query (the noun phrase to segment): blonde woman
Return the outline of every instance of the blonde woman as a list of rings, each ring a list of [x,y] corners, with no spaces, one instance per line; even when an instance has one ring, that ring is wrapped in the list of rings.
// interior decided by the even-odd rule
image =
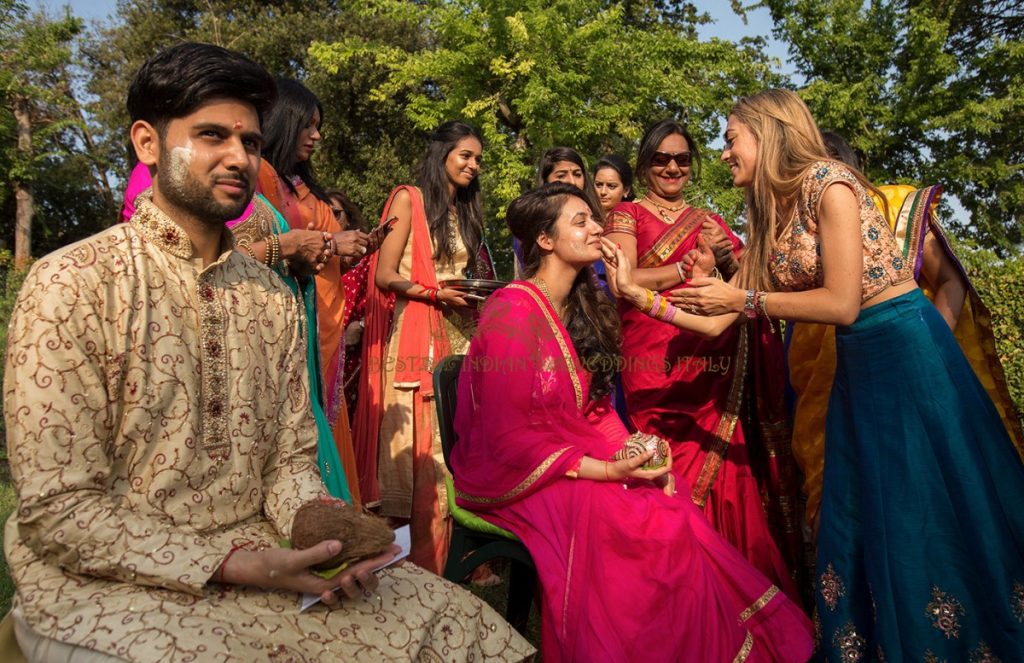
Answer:
[[[827,418],[825,472],[817,558],[816,615],[821,627],[820,656],[835,660],[1024,660],[1024,469],[988,395],[975,376],[942,317],[920,291],[884,219],[870,198],[871,185],[857,170],[829,159],[818,129],[804,103],[791,91],[769,90],[737,102],[729,117],[722,160],[729,164],[735,185],[746,189],[749,244],[739,271],[730,283],[702,277],[664,302],[632,282],[629,265],[617,248],[606,243],[605,254],[623,298],[675,325],[715,336],[737,321],[758,316],[836,325],[837,367]],[[705,246],[697,261],[699,267],[713,259]]]

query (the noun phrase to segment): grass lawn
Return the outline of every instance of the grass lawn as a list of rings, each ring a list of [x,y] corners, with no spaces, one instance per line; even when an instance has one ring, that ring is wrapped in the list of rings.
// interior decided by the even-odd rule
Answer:
[[[7,477],[0,480],[0,548],[2,548],[3,538],[3,525],[16,506],[15,494],[13,486]],[[0,552],[0,618],[9,611],[14,591],[14,585],[10,577],[5,556]]]

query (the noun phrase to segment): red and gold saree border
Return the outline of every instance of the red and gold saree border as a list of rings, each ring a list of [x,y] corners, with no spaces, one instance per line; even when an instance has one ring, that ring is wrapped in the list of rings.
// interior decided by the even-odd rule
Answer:
[[[738,422],[747,367],[749,350],[748,334],[742,333],[738,337],[735,359],[736,370],[734,372],[725,408],[717,426],[703,464],[691,491],[691,500],[702,509],[706,504],[709,492],[717,477],[733,437]]]
[[[495,498],[491,498],[475,496],[456,489],[456,496],[464,501],[480,504],[496,504],[510,501],[517,497],[528,489],[560,458],[574,447],[566,446],[554,452],[543,461],[518,485],[511,490]]]
[[[693,207],[689,207],[680,214],[674,225],[668,227],[666,231],[653,243],[651,247],[638,256],[637,268],[651,268],[660,266],[668,260],[690,236],[694,231],[699,230],[705,218],[709,218],[707,211]]]

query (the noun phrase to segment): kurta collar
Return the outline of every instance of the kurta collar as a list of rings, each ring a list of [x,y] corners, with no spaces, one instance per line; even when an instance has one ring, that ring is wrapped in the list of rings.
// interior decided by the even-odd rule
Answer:
[[[135,203],[135,210],[129,222],[145,237],[167,252],[181,259],[190,260],[196,259],[193,245],[187,233],[164,212],[152,202],[152,187],[138,194]],[[232,233],[225,227],[221,236],[218,259],[214,264],[222,263],[233,249],[234,241]]]

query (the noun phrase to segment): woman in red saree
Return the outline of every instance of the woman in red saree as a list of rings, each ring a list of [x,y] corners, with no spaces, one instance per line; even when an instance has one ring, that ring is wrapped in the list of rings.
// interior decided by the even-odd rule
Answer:
[[[782,368],[782,342],[769,330],[733,330],[713,339],[660,323],[625,303],[618,303],[622,324],[622,384],[631,423],[641,432],[657,435],[671,442],[674,472],[690,486],[690,496],[716,529],[759,570],[794,598],[798,592],[789,571],[796,571],[801,547],[794,508],[798,485],[785,463],[792,465],[783,417],[774,418],[758,441],[765,451],[750,458],[742,419],[745,411],[754,414],[747,421],[770,419],[770,411],[782,412],[782,383],[774,390],[763,382],[772,379],[773,372],[750,370],[774,359],[776,367]],[[672,119],[652,124],[641,140],[636,175],[648,188],[640,202],[620,202],[608,219],[604,232],[630,260],[637,282],[661,293],[680,286],[685,279],[684,259],[702,237],[714,250],[721,270],[730,275],[738,267],[737,256],[742,244],[718,215],[687,205],[682,196],[698,151],[685,127]],[[784,542],[791,568],[784,562],[776,540]],[[773,517],[777,540],[769,528],[766,506]],[[781,397],[777,405],[767,402],[773,393]],[[758,386],[747,389],[753,378]],[[774,373],[784,381],[784,373]]]
[[[609,406],[608,395],[617,357],[618,321],[614,310],[593,283],[589,267],[599,254],[601,229],[595,211],[573,186],[550,183],[512,202],[507,221],[524,248],[524,274],[529,280],[516,282],[494,294],[485,307],[461,375],[455,426],[459,438],[451,457],[459,503],[521,538],[536,562],[542,590],[542,649],[544,661],[635,661],[642,647],[644,659],[659,661],[806,661],[812,650],[810,623],[801,610],[718,535],[690,500],[685,482],[666,481],[668,469],[642,469],[651,452],[631,459],[609,461],[629,435]]]

